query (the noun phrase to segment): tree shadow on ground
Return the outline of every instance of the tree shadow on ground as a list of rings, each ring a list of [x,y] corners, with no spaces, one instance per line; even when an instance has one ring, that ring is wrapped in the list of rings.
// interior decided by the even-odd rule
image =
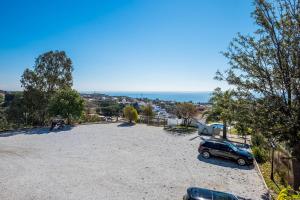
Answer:
[[[233,168],[245,170],[250,170],[254,168],[254,167],[253,163],[252,165],[241,166],[237,164],[234,160],[228,160],[223,158],[215,157],[211,157],[207,159],[204,158],[199,154],[197,157],[198,160],[202,162],[206,162],[207,163],[216,165],[229,168]]]
[[[131,127],[135,125],[135,123],[124,122],[118,125],[116,126],[121,127]]]
[[[8,137],[16,135],[21,135],[19,134],[26,135],[40,135],[44,134],[53,133],[51,132],[57,133],[71,130],[74,126],[70,125],[67,125],[63,128],[56,128],[50,131],[50,128],[48,127],[36,128],[30,129],[16,130],[12,131],[8,131],[0,133],[0,137]]]
[[[264,200],[271,200],[269,192],[264,193],[262,196],[261,194],[261,199]],[[246,198],[241,196],[237,196],[238,199],[241,200],[253,200],[253,198]]]

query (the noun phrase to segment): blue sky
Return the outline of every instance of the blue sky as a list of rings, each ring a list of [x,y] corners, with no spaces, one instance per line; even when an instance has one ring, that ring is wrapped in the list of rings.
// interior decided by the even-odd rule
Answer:
[[[20,90],[20,78],[25,68],[32,68],[35,58],[39,55],[50,50],[64,50],[73,61],[74,69],[74,88],[80,91],[210,91],[219,86],[227,88],[226,84],[212,79],[218,69],[223,70],[228,67],[227,60],[219,53],[225,50],[233,37],[239,32],[246,34],[252,33],[255,27],[250,15],[253,8],[252,2],[248,0],[104,0],[92,0],[78,1],[74,0],[8,1],[3,0],[0,4],[0,89],[11,90]]]

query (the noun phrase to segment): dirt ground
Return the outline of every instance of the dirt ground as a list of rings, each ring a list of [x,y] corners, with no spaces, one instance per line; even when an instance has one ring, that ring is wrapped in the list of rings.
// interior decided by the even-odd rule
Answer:
[[[5,133],[0,136],[0,200],[24,200],[43,199],[63,200],[67,199],[82,200],[96,199],[121,200],[145,199],[150,200],[174,200],[181,199],[189,186],[194,186],[230,192],[238,196],[242,199],[263,199],[267,191],[255,167],[240,167],[234,162],[213,158],[206,160],[199,156],[197,150],[200,139],[196,134],[183,136],[175,136],[166,132],[162,128],[143,125],[127,126],[120,124],[95,124],[77,126],[60,131],[48,133],[48,129],[37,129],[29,131]]]

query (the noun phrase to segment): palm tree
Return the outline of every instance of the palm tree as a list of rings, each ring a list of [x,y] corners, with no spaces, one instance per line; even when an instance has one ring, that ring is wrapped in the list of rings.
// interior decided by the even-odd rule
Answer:
[[[220,88],[216,88],[212,94],[210,101],[212,104],[212,109],[202,114],[207,116],[206,122],[207,121],[215,120],[220,121],[224,122],[223,123],[223,138],[227,140],[227,125],[231,123],[233,119],[234,111],[233,107],[234,109],[233,91],[229,90],[222,92]]]

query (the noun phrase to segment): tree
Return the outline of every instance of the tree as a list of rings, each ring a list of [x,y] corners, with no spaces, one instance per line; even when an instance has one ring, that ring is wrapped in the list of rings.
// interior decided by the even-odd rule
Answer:
[[[183,125],[187,127],[188,126],[191,124],[191,119],[197,114],[197,110],[195,106],[191,103],[178,103],[176,106],[177,114],[178,118],[182,118],[183,120]]]
[[[100,102],[100,108],[97,109],[98,113],[104,115],[104,116],[113,117],[113,116],[117,117],[117,122],[119,117],[123,109],[123,105],[118,103],[114,101],[108,100],[107,100],[105,101]]]
[[[124,113],[125,118],[130,121],[128,122],[131,123],[133,122],[131,121],[135,121],[135,123],[138,119],[138,114],[136,109],[132,106],[126,106],[123,111]]]
[[[246,136],[252,134],[252,130],[255,129],[255,125],[252,120],[254,116],[253,117],[253,112],[248,112],[251,111],[251,104],[246,100],[241,98],[237,98],[239,99],[234,100],[233,105],[233,114],[234,126],[237,131],[238,135],[242,135],[240,136],[244,137],[244,142],[246,145]]]
[[[277,0],[273,1],[261,0],[254,0],[255,9],[252,15],[259,29],[251,35],[243,35],[239,34],[231,43],[228,49],[224,54],[229,60],[230,68],[223,73],[217,72],[217,79],[221,80],[225,80],[239,90],[244,97],[251,100],[254,106],[253,111],[256,117],[252,118],[258,130],[262,132],[267,138],[275,139],[280,142],[284,142],[289,148],[295,157],[300,161],[300,89],[299,85],[300,79],[300,50],[299,46],[300,42],[300,5],[299,0]]]
[[[143,113],[147,118],[147,123],[149,124],[150,119],[154,116],[154,113],[151,105],[149,104],[147,104],[143,109]]]
[[[207,120],[211,120],[212,119],[220,121],[222,121],[223,125],[223,138],[227,140],[227,125],[231,123],[233,119],[234,113],[233,107],[234,105],[233,96],[233,92],[229,90],[222,92],[220,88],[216,88],[212,94],[210,101],[212,104],[212,108],[209,112],[204,114],[208,114]]]
[[[24,105],[24,100],[23,93],[21,92],[16,92],[9,95],[12,97],[10,101],[6,103],[8,104],[5,112],[7,117],[7,119],[9,122],[19,126],[19,125],[23,125],[26,124],[26,115],[27,111]]]
[[[70,58],[68,58],[64,51],[50,51],[41,55],[36,59],[33,71],[27,68],[24,72],[21,78],[21,84],[24,89],[24,98],[25,104],[29,111],[30,117],[33,121],[39,124],[43,124],[45,121],[48,114],[47,108],[48,106],[48,102],[51,98],[55,91],[64,88],[71,88],[72,84],[72,74],[73,68],[72,63]]]
[[[51,99],[49,105],[49,111],[51,116],[60,116],[67,119],[67,123],[70,124],[72,119],[78,119],[82,114],[84,110],[84,101],[80,96],[80,94],[76,91],[69,88],[66,89],[58,90]]]
[[[0,92],[0,107],[4,101],[4,94],[3,96]]]
[[[9,125],[7,120],[5,114],[4,110],[1,108],[0,109],[0,130],[4,130],[8,128],[8,124]]]

